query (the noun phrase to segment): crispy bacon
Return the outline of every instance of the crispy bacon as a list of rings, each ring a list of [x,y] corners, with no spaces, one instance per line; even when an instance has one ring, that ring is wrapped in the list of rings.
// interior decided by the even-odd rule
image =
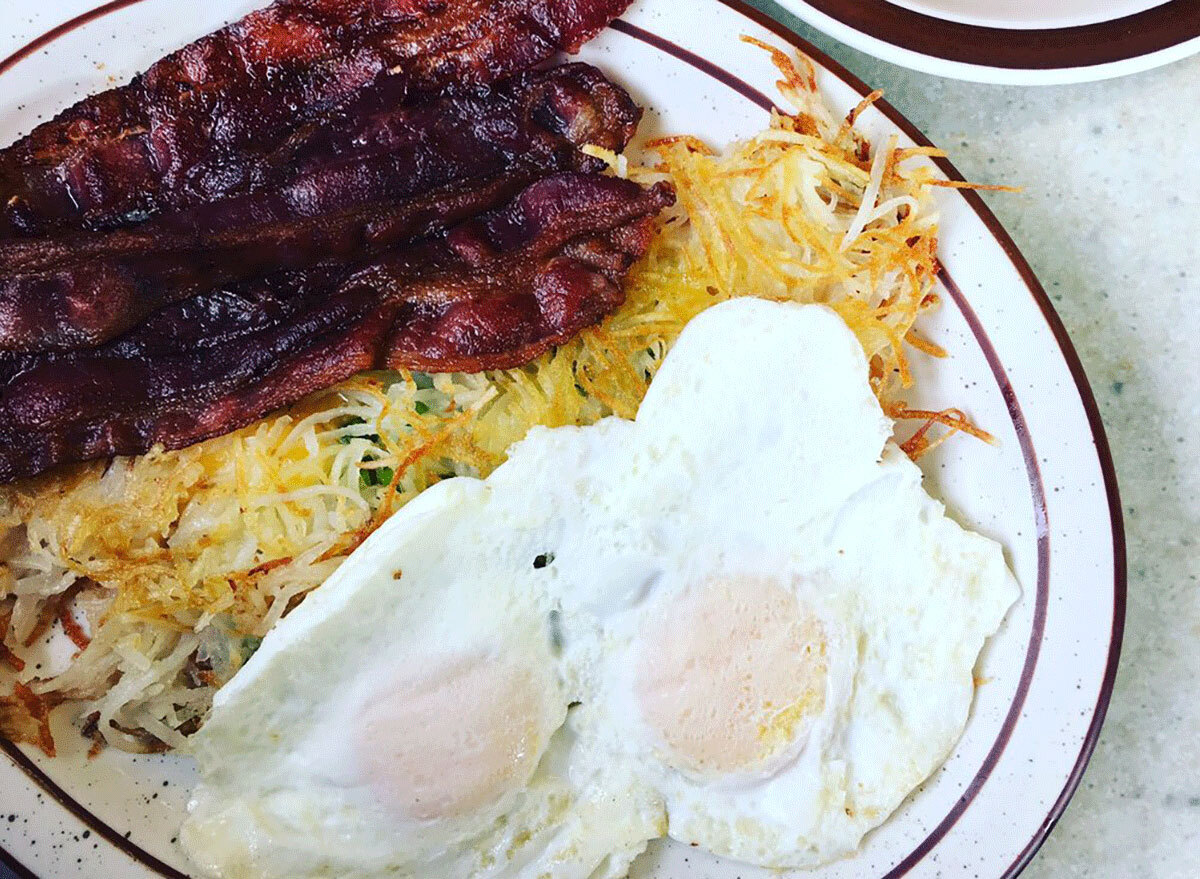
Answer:
[[[165,209],[182,207],[267,185],[277,152],[356,102],[365,86],[374,85],[372,100],[401,105],[440,94],[448,87],[490,83],[531,67],[560,51],[575,51],[624,10],[630,0],[280,0],[165,57],[127,84],[81,101],[0,154],[0,237],[87,228],[100,229],[140,222]]]
[[[598,170],[599,163],[577,149],[588,143],[620,151],[634,134],[641,113],[627,94],[589,65],[573,64],[522,75],[492,87],[480,86],[412,107],[383,109],[360,106],[332,128],[313,133],[276,162],[272,187],[162,215],[133,228],[63,237],[0,240],[0,350],[33,351],[92,346],[111,339],[166,304],[227,283],[273,271],[306,267],[316,262],[360,259],[465,219],[503,203],[540,176],[565,170]]]
[[[629,267],[648,247],[654,217],[674,200],[673,190],[665,183],[646,191],[627,181],[599,176],[561,175],[536,183],[504,210],[457,228],[443,239],[409,251],[359,276],[402,293],[385,352],[387,366],[437,372],[509,368],[526,362],[599,320],[625,301],[621,283]]]
[[[674,199],[665,183],[646,191],[634,183],[597,174],[576,172],[552,176],[532,184],[507,205],[419,243],[390,252],[350,272],[327,266],[278,276],[267,282],[198,297],[167,310],[132,336],[93,350],[25,359],[0,390],[0,481],[35,474],[62,462],[145,452],[157,442],[174,449],[242,426],[285,404],[365,369],[398,366],[440,371],[470,371],[519,365],[568,338],[621,304],[623,275],[648,244],[656,214]],[[210,307],[217,334],[201,333],[184,318]]]

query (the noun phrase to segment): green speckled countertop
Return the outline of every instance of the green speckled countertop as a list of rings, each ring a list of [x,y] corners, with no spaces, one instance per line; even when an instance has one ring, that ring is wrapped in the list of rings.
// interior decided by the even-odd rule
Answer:
[[[815,32],[768,0],[753,0],[755,5],[797,30],[872,86],[884,89],[888,100],[940,146],[969,179],[1024,186],[1022,194],[984,194],[1043,282],[1075,342],[1097,396],[1113,450],[1125,508],[1130,576],[1128,615],[1120,677],[1097,752],[1066,815],[1023,877],[1030,879],[1196,879],[1200,872],[1200,561],[1200,368],[1200,179],[1196,151],[1200,136],[1200,56],[1112,82],[1038,88],[990,86],[941,79],[876,60]]]

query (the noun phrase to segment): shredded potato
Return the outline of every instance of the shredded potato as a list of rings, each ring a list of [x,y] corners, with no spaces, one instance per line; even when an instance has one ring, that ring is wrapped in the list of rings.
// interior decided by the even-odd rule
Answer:
[[[683,326],[700,311],[730,297],[747,295],[832,306],[848,322],[869,357],[873,389],[892,417],[923,422],[903,448],[915,456],[957,430],[982,435],[960,412],[909,411],[900,396],[911,383],[906,346],[936,356],[941,350],[912,331],[917,316],[936,305],[937,216],[930,186],[941,184],[927,167],[902,167],[931,150],[898,150],[893,139],[872,149],[852,127],[874,94],[843,119],[834,119],[819,97],[811,69],[766,46],[782,72],[781,90],[796,112],[774,114],[766,131],[721,153],[689,136],[658,141],[639,164],[602,152],[615,173],[645,182],[671,180],[679,193],[645,257],[628,276],[626,303],[605,321],[524,368],[473,375],[363,374],[238,432],[181,450],[87,465],[11,488],[0,495],[0,517],[7,529],[0,591],[0,660],[22,684],[0,704],[0,730],[50,750],[44,708],[65,701],[75,703],[85,733],[96,741],[138,751],[186,746],[186,735],[201,724],[216,689],[234,674],[269,629],[304,594],[324,581],[359,543],[390,514],[437,480],[460,475],[485,476],[503,461],[505,450],[533,425],[584,425],[611,414],[632,418],[656,370]],[[64,670],[48,675],[21,661],[21,654],[56,621],[80,651]]]

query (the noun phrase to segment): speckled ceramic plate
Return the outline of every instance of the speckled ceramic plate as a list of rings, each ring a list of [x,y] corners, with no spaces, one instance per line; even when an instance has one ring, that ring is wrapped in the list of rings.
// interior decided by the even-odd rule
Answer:
[[[939,0],[777,0],[783,6],[814,27],[847,44],[892,63],[946,77],[1003,84],[1042,85],[1089,81],[1127,75],[1169,63],[1200,51],[1200,4],[1191,0]]]
[[[947,191],[942,198],[945,304],[921,329],[952,354],[946,361],[919,361],[919,403],[934,409],[957,404],[998,437],[996,446],[965,439],[946,444],[923,462],[928,483],[967,525],[1002,541],[1025,592],[981,660],[979,693],[965,735],[951,758],[883,827],[869,836],[859,856],[810,874],[825,879],[967,876],[996,879],[1017,874],[1051,829],[1078,782],[1098,735],[1116,670],[1124,608],[1124,561],[1117,489],[1097,410],[1076,356],[1045,294],[1011,240],[975,194]],[[55,761],[0,741],[0,861],[18,876],[125,879],[187,876],[187,866],[174,841],[194,771],[186,757],[136,757],[111,750],[88,762],[64,718],[59,739],[66,754]],[[763,52],[738,40],[745,33],[808,52],[820,66],[820,81],[834,107],[852,108],[868,88],[781,27],[732,0],[639,0],[627,17],[587,48],[584,56],[624,83],[649,109],[643,133],[689,132],[719,144],[765,127],[777,76]],[[85,0],[6,0],[0,11],[0,75],[0,142],[8,142],[82,95],[125,79],[166,52],[249,10],[253,0],[225,0],[183,5],[173,0],[119,0],[88,10]],[[634,876],[679,879],[747,879],[769,875],[672,844],[660,844],[639,861]],[[878,103],[859,124],[874,139],[897,133],[905,144],[926,142],[892,107]]]

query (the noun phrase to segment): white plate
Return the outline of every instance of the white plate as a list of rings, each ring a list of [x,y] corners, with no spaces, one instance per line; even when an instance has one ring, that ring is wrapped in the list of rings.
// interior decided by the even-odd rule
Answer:
[[[1044,85],[1090,81],[1126,75],[1160,66],[1200,51],[1200,5],[1191,0],[932,0],[776,0],[781,5],[817,29],[853,47],[887,61],[940,76],[999,84]]]
[[[859,856],[808,875],[825,879],[974,876],[990,879],[1012,876],[1024,866],[1061,813],[1094,747],[1115,674],[1124,612],[1124,552],[1115,478],[1094,400],[1061,324],[1025,261],[976,194],[945,191],[942,202],[946,303],[921,329],[951,352],[948,361],[918,360],[919,393],[912,402],[932,408],[960,405],[1000,440],[995,447],[962,437],[923,461],[928,483],[968,525],[1002,541],[1025,592],[981,661],[982,684],[965,736],[948,763],[868,840]],[[134,757],[111,749],[89,763],[68,728],[58,737],[67,755],[53,761],[4,743],[0,760],[0,861],[19,862],[18,876],[125,879],[186,875],[186,864],[173,843],[193,771],[186,757]],[[624,83],[649,109],[642,133],[688,132],[718,144],[764,128],[777,74],[761,51],[738,40],[745,33],[806,50],[821,64],[820,83],[835,108],[852,108],[868,88],[778,25],[730,0],[640,0],[625,19],[586,48],[584,56]],[[18,62],[0,65],[0,142],[6,143],[70,102],[143,69],[158,56],[249,10],[254,0],[219,0],[190,6],[186,17],[175,0],[119,0],[73,29],[61,29]],[[748,879],[769,874],[718,861],[690,848],[664,843],[639,862],[634,876],[679,879]],[[859,123],[873,139],[897,133],[906,144],[926,141],[888,105],[878,104]],[[46,17],[46,0],[10,0],[2,15],[18,29]]]
[[[1137,14],[1170,1],[1168,0],[1055,0],[1051,4],[1039,0],[889,0],[897,5],[925,14],[968,24],[1025,29],[1066,28],[1108,21]]]

